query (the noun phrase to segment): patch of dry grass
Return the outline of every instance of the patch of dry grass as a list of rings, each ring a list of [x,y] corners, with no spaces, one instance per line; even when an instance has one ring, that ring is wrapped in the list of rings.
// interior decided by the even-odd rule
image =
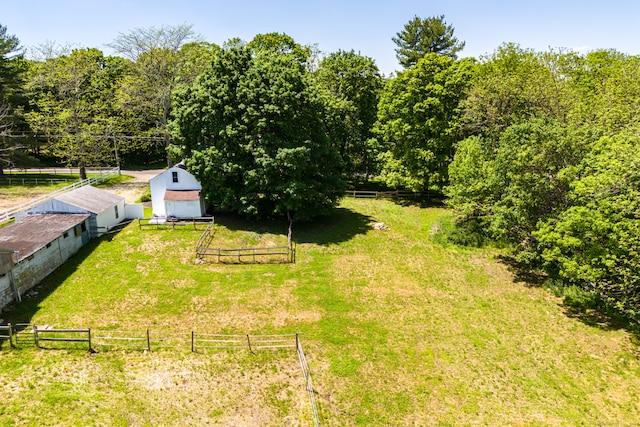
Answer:
[[[140,230],[133,224],[111,239],[92,245],[46,281],[41,298],[19,306],[11,315],[57,326],[87,326],[116,329],[193,330],[202,333],[300,333],[312,372],[324,426],[443,425],[596,425],[600,423],[632,423],[639,419],[640,373],[639,352],[628,330],[586,323],[568,313],[562,301],[545,290],[516,280],[493,249],[469,249],[439,244],[433,241],[433,228],[449,211],[396,205],[388,201],[346,200],[333,217],[293,229],[298,248],[296,264],[262,265],[196,264],[193,249],[200,233],[184,230]],[[92,413],[98,424],[107,419],[108,407],[119,407],[115,425],[152,425],[179,419],[183,425],[305,425],[311,421],[295,355],[226,353],[206,355],[165,352],[148,354],[111,352],[88,356],[77,352],[2,350],[0,394],[10,395],[18,385],[20,390],[4,411],[20,424],[19,403],[38,409],[40,395],[58,403],[66,420]],[[245,242],[270,232],[280,238],[275,225],[251,225],[238,220],[219,221],[220,233]],[[56,387],[53,369],[42,382],[41,365],[61,365],[55,376],[68,378]],[[373,230],[373,222],[384,222],[390,230]],[[41,421],[36,409],[27,410],[33,420]],[[99,382],[82,383],[88,372]],[[172,402],[162,402],[167,394],[175,396]]]
[[[0,410],[0,425],[85,425],[190,426],[214,425],[243,426],[311,426],[308,398],[295,352],[291,350],[263,351],[254,355],[246,351],[223,351],[207,354],[183,354],[165,351],[148,353],[134,352],[112,352],[90,355],[79,352],[22,350],[3,355],[2,366],[28,362],[29,368],[4,373],[0,382],[3,392],[3,404]]]

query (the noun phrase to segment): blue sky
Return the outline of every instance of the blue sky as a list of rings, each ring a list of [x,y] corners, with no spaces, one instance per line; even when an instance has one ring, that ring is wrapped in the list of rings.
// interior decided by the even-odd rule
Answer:
[[[189,23],[208,41],[220,44],[234,36],[248,41],[256,34],[270,32],[285,32],[302,44],[317,44],[320,51],[354,50],[374,59],[382,72],[388,74],[399,68],[391,38],[415,15],[425,18],[436,15],[445,15],[445,20],[455,28],[455,35],[467,44],[461,56],[478,56],[492,52],[503,42],[517,42],[523,47],[544,50],[561,47],[579,51],[612,48],[628,54],[640,54],[640,2],[628,0],[535,1],[407,0],[366,1],[334,0],[274,0],[270,1],[244,0],[22,0],[5,2],[0,9],[0,24],[7,26],[9,34],[15,34],[25,47],[33,46],[49,41],[81,47],[98,47],[107,54],[113,53],[106,45],[122,32],[126,33],[135,28]]]

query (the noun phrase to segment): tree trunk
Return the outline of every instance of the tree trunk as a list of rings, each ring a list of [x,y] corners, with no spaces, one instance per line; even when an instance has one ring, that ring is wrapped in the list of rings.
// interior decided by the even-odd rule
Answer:
[[[86,168],[84,164],[81,164],[79,168],[80,180],[85,180],[87,179]]]

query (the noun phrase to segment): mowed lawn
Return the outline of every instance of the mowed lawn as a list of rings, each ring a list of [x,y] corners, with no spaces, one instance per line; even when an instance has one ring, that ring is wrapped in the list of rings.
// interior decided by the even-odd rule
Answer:
[[[141,230],[133,223],[120,233],[89,246],[46,281],[39,296],[28,300],[2,317],[61,327],[91,327],[96,329],[186,331],[242,334],[299,333],[311,368],[323,426],[506,425],[627,425],[640,419],[640,352],[629,332],[571,310],[547,290],[518,281],[499,260],[498,250],[464,248],[437,243],[432,236],[440,220],[452,214],[446,209],[403,206],[387,201],[346,199],[332,217],[295,227],[296,264],[195,264],[194,247],[200,233],[186,230]],[[4,346],[0,353],[0,425],[312,425],[308,399],[295,352],[284,350],[250,352],[246,350],[195,353],[180,350],[126,351],[37,350],[27,346],[13,351]],[[280,243],[287,228],[285,223],[269,222],[255,225],[220,215],[215,242],[224,246],[226,239],[267,246]],[[373,230],[372,223],[384,222],[390,230]]]

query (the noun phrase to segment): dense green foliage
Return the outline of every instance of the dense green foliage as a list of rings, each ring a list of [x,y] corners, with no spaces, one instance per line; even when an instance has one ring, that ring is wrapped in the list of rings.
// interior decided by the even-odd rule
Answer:
[[[461,120],[459,106],[472,73],[473,62],[467,59],[458,61],[446,56],[428,53],[415,66],[398,74],[396,78],[389,80],[381,95],[378,114],[378,133],[390,148],[382,154],[384,161],[381,176],[392,187],[404,187],[419,191],[427,191],[431,185],[441,186],[447,182],[447,169],[454,153],[454,146],[461,136]]]
[[[611,138],[607,137],[601,139],[578,167],[569,194],[570,206],[555,216],[543,222],[532,234],[538,243],[537,250],[546,268],[560,277],[574,283],[580,283],[595,290],[614,306],[626,314],[637,315],[640,309],[640,141],[638,129]]]
[[[383,81],[379,71],[373,59],[358,54],[353,51],[338,51],[322,59],[315,74],[318,85],[324,90],[326,110],[325,126],[332,142],[338,149],[347,171],[352,176],[358,174],[367,176],[376,172],[378,168],[376,158],[379,147],[374,137],[373,128],[377,118],[377,109]]]
[[[304,67],[297,57],[268,49],[258,51],[238,46],[225,49],[215,58],[210,67],[194,85],[178,95],[176,102],[175,136],[177,147],[187,166],[203,184],[203,190],[209,202],[216,206],[251,216],[262,217],[275,214],[291,216],[294,220],[307,220],[315,216],[325,214],[335,205],[344,192],[339,154],[325,134],[322,121],[324,109]]]
[[[638,291],[640,276],[639,232],[640,228],[638,178],[638,129],[640,94],[640,59],[613,51],[596,51],[583,56],[570,52],[537,53],[506,44],[481,62],[464,103],[464,127],[474,135],[460,142],[450,169],[449,204],[461,213],[460,224],[476,223],[475,229],[514,246],[518,260],[533,268],[540,268],[554,279],[595,293],[620,311],[633,316],[640,314]]]
[[[113,101],[119,79],[123,76],[126,65],[125,59],[117,57],[105,57],[98,49],[77,49],[68,56],[63,56],[32,65],[29,81],[30,99],[36,109],[24,115],[33,131],[45,135],[50,144],[51,153],[65,160],[67,165],[77,165],[81,170],[81,178],[86,178],[85,167],[99,165],[113,152],[112,138],[119,127],[119,116]]]

